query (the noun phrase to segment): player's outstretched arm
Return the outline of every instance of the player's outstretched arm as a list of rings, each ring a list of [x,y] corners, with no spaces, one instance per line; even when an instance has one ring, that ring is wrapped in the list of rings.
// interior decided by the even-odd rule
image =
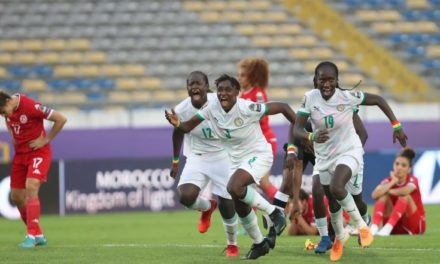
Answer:
[[[179,129],[175,128],[173,131],[172,137],[173,147],[173,154],[172,165],[170,173],[170,175],[174,180],[176,177],[178,172],[180,157],[180,152],[184,137],[184,133]]]
[[[180,120],[173,109],[170,110],[166,109],[165,112],[165,116],[169,123],[175,127],[176,128],[180,129],[182,132],[187,133],[189,132],[202,122],[203,120],[196,116],[197,115],[194,116],[190,119],[188,121],[182,122]]]
[[[392,124],[394,130],[393,135],[393,143],[395,143],[397,138],[402,147],[406,147],[406,142],[408,138],[404,132],[399,121],[397,119],[392,110],[388,104],[385,100],[385,99],[378,95],[366,93],[364,95],[365,97],[364,102],[361,104],[366,105],[377,105],[383,112],[388,118]]]
[[[362,121],[357,113],[353,113],[353,122],[355,130],[360,139],[363,146],[364,146],[368,138],[368,133]]]
[[[296,115],[292,108],[287,104],[286,103],[276,102],[271,102],[266,104],[267,108],[267,115],[283,114],[288,121],[292,124],[294,124],[295,123]]]

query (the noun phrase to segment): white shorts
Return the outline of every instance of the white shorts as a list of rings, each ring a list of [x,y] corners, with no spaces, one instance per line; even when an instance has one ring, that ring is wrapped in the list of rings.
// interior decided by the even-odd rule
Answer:
[[[243,157],[240,162],[236,162],[232,164],[230,176],[238,169],[242,169],[248,172],[253,178],[255,183],[259,184],[261,179],[270,172],[273,162],[273,155],[271,151],[265,152],[257,152]]]
[[[224,155],[218,159],[214,159],[211,157],[207,158],[202,155],[191,154],[187,158],[186,163],[184,168],[181,174],[178,186],[185,184],[193,184],[199,187],[202,191],[210,180],[212,184],[212,193],[220,197],[227,199],[232,199],[230,195],[227,191],[226,187],[230,177],[230,161],[229,157]]]
[[[362,192],[363,172],[363,154],[360,152],[356,153],[355,151],[350,153],[341,155],[335,159],[335,161],[331,167],[327,170],[319,171],[319,175],[320,181],[322,185],[329,185],[332,177],[333,177],[335,170],[338,165],[343,164],[349,167],[352,171],[352,175],[350,179],[347,183],[345,188],[349,193],[353,195],[357,195]]]

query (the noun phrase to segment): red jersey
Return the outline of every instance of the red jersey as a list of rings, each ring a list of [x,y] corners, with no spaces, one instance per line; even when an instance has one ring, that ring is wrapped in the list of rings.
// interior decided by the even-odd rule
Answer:
[[[44,127],[44,119],[48,119],[53,112],[53,110],[45,106],[22,94],[15,94],[18,98],[18,104],[12,115],[6,118],[6,123],[12,134],[15,141],[15,152],[18,154],[27,153],[33,151],[29,146],[28,142],[39,137],[41,135],[45,136],[46,134]],[[50,148],[49,144],[48,144],[42,148]]]
[[[267,103],[268,101],[267,95],[264,89],[263,89],[259,87],[255,87],[247,91],[243,92],[240,94],[240,98],[241,98],[255,102],[260,103]],[[269,124],[269,119],[266,115],[260,120],[260,124],[262,131],[268,142],[271,142],[271,139],[275,139],[276,137],[271,128]]]
[[[410,194],[416,205],[418,210],[422,216],[425,216],[424,206],[423,205],[421,197],[420,189],[419,185],[418,180],[415,176],[409,174],[404,183],[399,184],[395,184],[391,189],[397,189],[402,188],[410,184],[411,184],[415,185],[416,189],[412,192]],[[390,199],[391,199],[393,204],[397,201],[397,196],[390,195]],[[390,176],[388,177],[382,181],[382,184],[385,183],[392,181]]]

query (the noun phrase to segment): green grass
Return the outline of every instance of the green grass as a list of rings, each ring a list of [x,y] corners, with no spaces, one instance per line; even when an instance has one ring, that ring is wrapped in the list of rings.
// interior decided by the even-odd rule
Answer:
[[[212,228],[205,234],[198,234],[197,227],[199,212],[189,211],[158,213],[141,213],[81,215],[61,217],[55,216],[42,216],[41,223],[49,242],[47,247],[31,249],[22,249],[17,246],[25,236],[24,224],[20,221],[10,221],[0,218],[0,263],[137,263],[182,263],[195,264],[240,262],[240,259],[227,259],[222,252],[225,245],[225,237],[218,212],[214,212]],[[407,236],[377,237],[369,249],[359,249],[356,238],[352,236],[347,245],[341,263],[374,263],[400,264],[413,263],[440,263],[440,206],[427,206],[427,232],[422,236]],[[284,234],[277,241],[277,247],[267,255],[255,261],[255,263],[330,263],[329,255],[316,255],[311,251],[303,251],[304,243],[307,237],[289,237]],[[248,251],[251,244],[249,237],[239,236],[239,242],[241,257]],[[309,237],[316,243],[319,237]]]

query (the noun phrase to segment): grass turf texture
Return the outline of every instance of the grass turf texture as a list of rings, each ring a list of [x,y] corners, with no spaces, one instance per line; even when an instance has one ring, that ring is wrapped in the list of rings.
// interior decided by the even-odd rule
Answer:
[[[25,231],[23,222],[0,219],[0,263],[149,263],[184,263],[193,264],[242,262],[241,258],[227,259],[223,252],[226,241],[218,210],[213,214],[211,230],[204,234],[198,234],[197,227],[199,212],[187,211],[160,213],[140,213],[85,215],[79,215],[62,217],[54,216],[42,216],[41,222],[48,240],[48,246],[34,249],[22,249],[17,246],[24,239]],[[427,216],[427,232],[422,236],[404,236],[376,237],[372,246],[367,249],[359,249],[356,237],[351,237],[346,246],[343,257],[338,263],[385,263],[389,264],[424,263],[440,263],[440,206],[426,206]],[[276,249],[254,262],[259,263],[330,263],[328,251],[326,255],[315,255],[313,251],[303,251],[305,239],[309,238],[316,243],[320,237],[287,237],[286,232],[278,239]],[[239,236],[240,255],[244,257],[252,243],[248,236]]]

